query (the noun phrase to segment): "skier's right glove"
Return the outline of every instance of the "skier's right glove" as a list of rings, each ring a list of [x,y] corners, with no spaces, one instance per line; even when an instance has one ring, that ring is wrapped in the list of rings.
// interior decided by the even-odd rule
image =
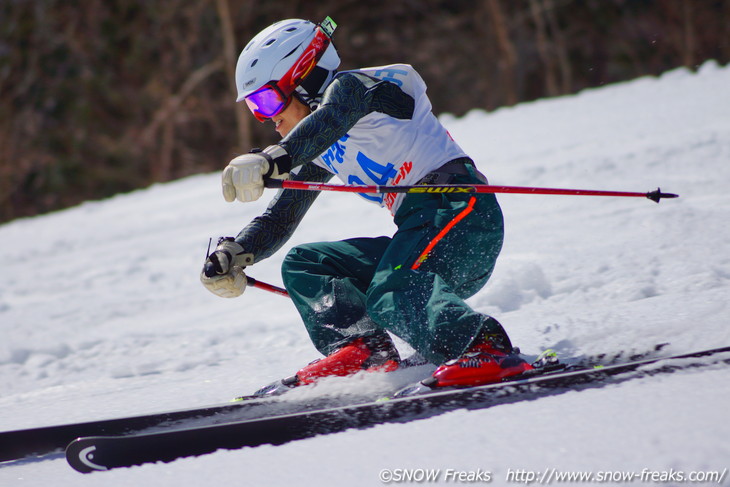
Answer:
[[[292,163],[291,158],[285,149],[277,145],[272,145],[263,150],[254,149],[251,153],[241,155],[233,159],[224,170],[222,176],[222,188],[224,199],[228,202],[232,202],[237,199],[242,202],[249,202],[254,201],[261,197],[264,191],[266,179],[278,179],[282,180],[288,178]]]
[[[247,253],[232,237],[220,238],[216,249],[207,258],[200,276],[202,284],[211,292],[221,297],[228,298],[238,297],[244,293],[247,283],[247,279],[243,269],[248,265],[253,264],[254,258],[253,254]]]

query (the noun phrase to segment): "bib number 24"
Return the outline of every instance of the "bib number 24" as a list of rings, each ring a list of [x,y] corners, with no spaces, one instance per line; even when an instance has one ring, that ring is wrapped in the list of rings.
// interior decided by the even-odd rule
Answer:
[[[386,185],[389,181],[397,176],[397,172],[393,164],[389,163],[384,165],[377,162],[369,158],[361,152],[357,153],[357,161],[364,172],[373,183],[366,183],[359,177],[351,174],[348,179],[348,184],[363,185],[373,184],[378,185]],[[383,195],[379,195],[361,194],[365,198],[382,204],[383,199]]]

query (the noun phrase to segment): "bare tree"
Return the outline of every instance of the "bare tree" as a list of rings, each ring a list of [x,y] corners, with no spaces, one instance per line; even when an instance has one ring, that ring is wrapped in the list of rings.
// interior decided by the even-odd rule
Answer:
[[[226,75],[229,81],[230,93],[233,101],[237,98],[237,91],[235,81],[235,70],[237,59],[237,47],[233,25],[233,21],[229,7],[228,0],[216,0],[216,5],[221,24],[221,28],[223,41],[223,55],[225,62],[225,69]],[[245,112],[245,108],[239,104],[233,104],[233,109],[235,114],[237,130],[237,141],[240,151],[252,146],[252,138],[250,117]],[[247,3],[243,22],[248,24],[248,17],[250,17],[251,7],[254,3]]]
[[[514,45],[510,38],[508,21],[503,12],[499,0],[485,0],[484,4],[486,8],[493,27],[498,48],[498,65],[502,88],[504,92],[504,102],[508,105],[514,105],[519,101],[517,93],[517,78],[516,73],[517,59],[516,50]]]

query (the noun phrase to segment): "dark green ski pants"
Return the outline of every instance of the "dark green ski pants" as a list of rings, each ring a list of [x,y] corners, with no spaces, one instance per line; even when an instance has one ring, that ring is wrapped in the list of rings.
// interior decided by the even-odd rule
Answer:
[[[495,321],[471,309],[464,300],[480,290],[491,275],[503,241],[503,220],[501,210],[494,195],[465,193],[437,194],[407,194],[394,219],[398,229],[393,237],[355,238],[342,241],[313,243],[294,247],[286,257],[282,269],[283,280],[316,348],[325,355],[356,338],[389,331],[405,341],[432,363],[438,364],[461,355],[479,332],[494,325]],[[469,168],[470,175],[456,175],[451,183],[481,183]]]

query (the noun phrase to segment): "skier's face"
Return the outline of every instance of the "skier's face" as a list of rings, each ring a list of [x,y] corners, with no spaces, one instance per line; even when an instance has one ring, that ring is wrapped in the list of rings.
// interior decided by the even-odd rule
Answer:
[[[310,108],[294,97],[287,107],[280,113],[272,117],[271,119],[275,124],[275,129],[283,138],[304,118],[311,113]]]

